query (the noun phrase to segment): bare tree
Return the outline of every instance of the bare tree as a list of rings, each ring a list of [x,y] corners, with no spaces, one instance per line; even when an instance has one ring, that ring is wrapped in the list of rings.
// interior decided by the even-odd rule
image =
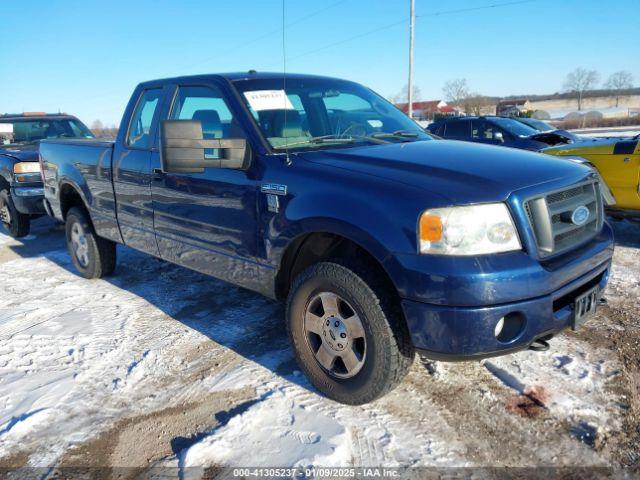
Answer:
[[[577,94],[578,106],[578,110],[582,110],[582,103],[584,92],[594,88],[599,81],[599,75],[597,71],[593,70],[588,70],[580,67],[569,73],[565,80],[564,87],[567,92],[571,92]]]
[[[604,87],[615,91],[616,107],[620,106],[619,105],[620,90],[632,88],[633,86],[633,76],[630,72],[626,71],[619,71],[610,75]]]
[[[407,103],[408,95],[408,86],[406,83],[399,92],[394,95],[390,97],[390,101],[395,104]],[[418,85],[413,85],[413,102],[419,101],[421,97],[421,91]]]
[[[99,120],[94,120],[91,125],[90,129],[95,136],[101,138],[114,138],[117,136],[118,128],[116,125],[112,124],[109,126],[105,124]]]
[[[479,116],[483,114],[482,110],[492,104],[489,98],[478,93],[471,93],[461,101],[463,105],[465,113],[477,116]]]
[[[446,101],[453,105],[460,107],[465,99],[470,96],[467,80],[463,78],[448,80],[444,85],[443,89],[443,93]]]
[[[99,120],[94,120],[91,125],[91,130],[95,135],[99,136],[102,132],[104,129],[104,124]]]

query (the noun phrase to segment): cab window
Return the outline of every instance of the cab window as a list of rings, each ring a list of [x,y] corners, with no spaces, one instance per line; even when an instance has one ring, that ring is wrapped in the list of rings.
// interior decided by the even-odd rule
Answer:
[[[227,105],[219,89],[208,86],[181,86],[178,90],[174,100],[169,119],[178,120],[196,120],[201,123],[203,139],[243,138],[244,134]],[[216,149],[205,149],[205,158],[220,158],[220,151]]]
[[[152,143],[151,134],[152,125],[157,114],[158,108],[162,94],[162,89],[159,88],[146,90],[142,93],[132,116],[127,139],[127,146],[143,149],[149,149]]]

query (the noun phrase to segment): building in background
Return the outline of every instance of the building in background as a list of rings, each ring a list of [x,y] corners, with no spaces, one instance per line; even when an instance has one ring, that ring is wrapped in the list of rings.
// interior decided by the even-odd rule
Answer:
[[[427,120],[433,120],[445,116],[452,116],[460,114],[455,108],[450,106],[444,100],[434,100],[432,101],[423,101],[413,102],[413,118],[420,121]],[[408,111],[408,103],[402,103],[395,105],[406,114]]]
[[[527,99],[513,99],[509,100],[503,100],[497,103],[496,108],[496,115],[501,116],[528,116],[533,110],[531,102]]]

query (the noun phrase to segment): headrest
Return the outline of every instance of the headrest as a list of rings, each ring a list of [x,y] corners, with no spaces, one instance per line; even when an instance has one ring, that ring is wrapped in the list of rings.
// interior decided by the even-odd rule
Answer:
[[[197,110],[192,114],[192,119],[200,121],[202,125],[203,136],[205,139],[218,138],[222,138],[222,126],[219,114],[214,110]]]
[[[272,129],[274,137],[301,137],[306,135],[302,128],[302,124],[299,112],[295,110],[274,110],[272,121]],[[285,115],[286,117],[286,125],[285,122]]]

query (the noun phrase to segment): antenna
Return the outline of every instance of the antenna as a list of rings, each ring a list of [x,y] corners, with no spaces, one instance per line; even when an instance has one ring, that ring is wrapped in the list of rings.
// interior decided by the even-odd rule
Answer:
[[[285,146],[285,164],[290,166],[291,162],[289,155],[287,132],[287,106],[288,102],[286,90],[286,32],[285,24],[286,20],[286,0],[282,0],[282,46],[283,68],[283,90],[284,112],[284,128],[283,130]]]
[[[413,118],[413,82],[414,42],[414,34],[415,12],[415,0],[410,0],[410,31],[409,54],[409,64],[408,87],[408,107],[407,111],[409,118]]]

